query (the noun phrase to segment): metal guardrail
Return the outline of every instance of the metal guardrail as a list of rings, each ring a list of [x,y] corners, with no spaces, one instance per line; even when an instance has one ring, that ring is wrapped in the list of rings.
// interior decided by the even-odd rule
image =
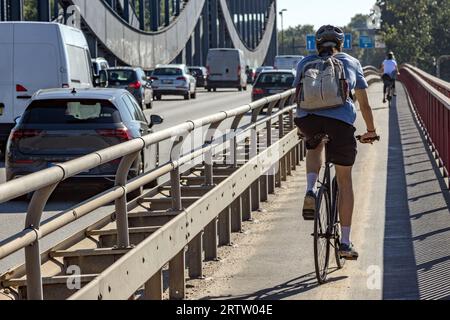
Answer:
[[[214,149],[224,144],[222,137],[216,138],[214,135],[219,125],[228,119],[232,120],[231,128],[236,134],[228,141],[235,164],[237,165],[236,146],[241,136],[246,137],[251,130],[252,149],[258,156],[257,139],[257,130],[267,129],[267,141],[269,149],[264,151],[266,155],[279,146],[288,147],[280,153],[284,156],[300,143],[292,134],[274,144],[274,148],[270,149],[272,142],[271,134],[272,126],[278,122],[281,138],[285,134],[283,128],[286,116],[293,130],[293,107],[294,89],[232,110],[222,112],[206,117],[184,123],[169,129],[111,147],[30,175],[0,185],[0,203],[34,192],[28,211],[24,230],[0,243],[0,259],[5,257],[25,247],[25,262],[28,299],[43,299],[41,267],[41,255],[39,249],[39,240],[45,236],[111,202],[115,201],[115,215],[117,219],[117,248],[130,248],[129,229],[127,218],[128,211],[126,195],[163,175],[170,173],[171,178],[172,208],[175,212],[183,212],[181,197],[180,167],[198,157],[205,157],[205,185],[213,185],[213,167],[211,163]],[[115,187],[69,210],[61,212],[41,224],[43,210],[50,196],[60,182],[118,158],[122,159],[117,172]],[[160,165],[155,169],[127,182],[127,175],[132,164],[143,149],[173,137],[181,138],[208,125],[210,130],[207,135],[202,148],[184,155],[176,154],[176,142],[172,152],[172,161]],[[222,198],[232,200],[239,196],[243,184],[233,181],[234,187],[229,190]],[[176,218],[176,223],[162,229],[158,234],[165,235],[171,226],[186,223],[184,216],[191,215],[188,211]],[[203,229],[206,225],[204,220],[199,224],[192,224],[190,228],[185,227],[191,234],[195,234],[192,228]],[[251,124],[239,127],[239,124],[244,116],[251,114]],[[267,108],[267,113],[262,118],[258,116],[263,108]],[[253,166],[253,171],[260,167],[266,168],[265,164]],[[174,239],[178,239],[179,233],[174,233]],[[248,169],[246,176],[251,174],[252,170]],[[264,172],[257,171],[259,177]],[[155,258],[150,256],[147,262]],[[102,292],[103,298],[108,295]],[[254,172],[253,178],[258,179]],[[177,248],[182,244],[176,243]],[[210,212],[216,211],[210,208]]]
[[[432,76],[410,65],[402,65],[400,78],[407,90],[418,119],[439,165],[443,170],[444,177],[448,179],[450,170],[450,84]]]

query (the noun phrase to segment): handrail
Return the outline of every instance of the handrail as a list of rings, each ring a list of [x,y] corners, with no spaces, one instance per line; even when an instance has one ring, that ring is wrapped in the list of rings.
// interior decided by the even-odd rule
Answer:
[[[404,64],[403,67],[411,70],[416,74],[418,75],[428,83],[436,89],[448,97],[450,97],[450,83],[445,81],[430,74],[429,74],[422,70],[409,64]]]
[[[441,81],[436,81],[436,78],[419,69],[409,65],[403,65],[400,72],[401,74],[399,79],[403,82],[407,90],[418,119],[427,137],[427,141],[430,145],[432,150],[435,154],[441,168],[443,168],[444,176],[448,177],[450,170],[450,98],[448,88],[448,83]]]

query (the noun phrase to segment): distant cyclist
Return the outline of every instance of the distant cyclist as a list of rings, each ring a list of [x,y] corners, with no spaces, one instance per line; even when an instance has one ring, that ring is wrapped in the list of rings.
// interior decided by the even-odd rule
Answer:
[[[380,70],[383,74],[382,78],[384,83],[383,96],[383,103],[386,103],[386,97],[387,89],[391,84],[395,93],[395,81],[397,77],[399,74],[397,63],[395,59],[394,54],[391,50],[387,55],[386,60],[383,61],[382,65]]]
[[[352,178],[352,168],[355,162],[357,151],[357,145],[354,125],[357,115],[355,106],[348,93],[355,89],[356,98],[359,102],[361,111],[367,127],[367,132],[361,138],[361,142],[367,142],[377,137],[372,111],[369,104],[367,90],[368,86],[360,62],[342,51],[344,40],[344,33],[340,28],[328,25],[320,28],[316,35],[316,41],[318,54],[308,56],[299,63],[297,69],[297,75],[294,84],[297,90],[297,101],[298,107],[295,122],[301,133],[306,139],[307,155],[306,159],[307,181],[307,193],[304,200],[303,214],[304,220],[313,220],[315,215],[317,191],[316,186],[323,162],[322,155],[324,148],[324,143],[315,139],[318,134],[326,134],[330,138],[327,145],[329,161],[335,165],[337,179],[339,187],[339,207],[340,221],[342,228],[342,237],[339,252],[342,258],[353,260],[358,259],[358,254],[353,245],[350,238],[354,201]],[[327,108],[324,96],[336,95],[338,93],[344,95],[336,105],[335,100],[328,102],[332,105]],[[322,75],[321,80],[314,79],[325,69],[332,71]],[[334,90],[337,86],[331,81],[324,81],[331,78],[338,82],[338,89]],[[308,98],[309,94],[310,105],[301,106]],[[343,69],[338,77],[334,71],[339,69]],[[322,109],[314,111],[321,103]],[[330,68],[330,63],[337,65]],[[309,93],[305,91],[309,85]],[[327,87],[333,88],[327,91]]]

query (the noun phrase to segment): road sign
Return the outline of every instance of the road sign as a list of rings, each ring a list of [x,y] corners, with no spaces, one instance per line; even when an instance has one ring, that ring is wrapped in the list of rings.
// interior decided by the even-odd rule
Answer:
[[[314,34],[310,34],[306,36],[306,47],[308,51],[315,51],[316,49],[316,45],[315,36]]]
[[[344,42],[344,46],[343,48],[347,50],[351,50],[352,48],[352,34],[350,33],[346,33],[345,36]]]
[[[367,49],[374,48],[374,46],[373,39],[369,36],[360,36],[360,42],[359,40],[360,46],[360,48]]]

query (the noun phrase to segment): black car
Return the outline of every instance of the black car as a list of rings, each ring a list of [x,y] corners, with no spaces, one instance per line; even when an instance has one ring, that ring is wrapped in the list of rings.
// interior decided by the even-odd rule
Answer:
[[[139,103],[143,109],[151,109],[153,100],[153,92],[151,82],[145,73],[141,68],[123,67],[118,67],[114,68],[110,68],[107,70],[108,74],[108,88],[119,88],[128,90],[135,98]]]
[[[253,86],[252,95],[252,102],[268,96],[281,93],[287,90],[292,89],[293,83],[295,79],[295,71],[283,70],[277,71],[273,70],[271,71],[263,71],[259,76]]]
[[[258,67],[255,72],[255,78],[254,80],[256,81],[261,72],[268,70],[274,70],[274,68],[270,66],[261,66],[263,67]]]
[[[207,69],[204,67],[190,67],[188,68],[191,75],[196,79],[197,83],[197,87],[206,87],[207,85]]]

